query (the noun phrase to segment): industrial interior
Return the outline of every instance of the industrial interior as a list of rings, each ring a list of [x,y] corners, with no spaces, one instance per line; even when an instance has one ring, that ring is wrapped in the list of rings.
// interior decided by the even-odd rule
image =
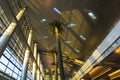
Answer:
[[[0,0],[0,80],[120,80],[120,0]]]

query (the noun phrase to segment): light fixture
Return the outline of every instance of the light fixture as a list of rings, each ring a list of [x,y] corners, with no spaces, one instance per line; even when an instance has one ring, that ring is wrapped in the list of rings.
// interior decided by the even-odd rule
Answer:
[[[74,48],[75,52],[79,53],[80,51],[79,50],[75,48],[75,50]]]
[[[66,54],[69,52],[64,52]]]
[[[71,43],[71,41],[67,40],[69,41],[65,41],[65,43]]]
[[[42,37],[45,39],[46,39],[49,37],[47,36]]]
[[[66,25],[68,26],[66,27],[73,27],[77,24],[71,23]]]
[[[46,19],[41,19],[40,22],[42,23],[46,22]]]
[[[61,14],[61,13],[58,9],[54,7],[53,9],[55,13],[60,14]]]
[[[113,72],[108,75],[110,78],[112,80],[117,78],[120,77],[120,69],[117,70]]]
[[[113,51],[117,54],[120,54],[120,46],[118,47]]]
[[[82,35],[80,35],[80,38],[84,40],[86,40],[86,38]]]
[[[93,12],[88,12],[88,14],[90,18],[96,20],[94,19],[98,19],[97,18]]]

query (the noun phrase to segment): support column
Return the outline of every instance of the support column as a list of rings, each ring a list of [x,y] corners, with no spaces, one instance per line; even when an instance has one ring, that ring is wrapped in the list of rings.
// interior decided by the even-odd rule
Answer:
[[[41,60],[40,58],[40,74],[41,72],[40,76],[40,80],[44,80],[45,78],[43,67]]]
[[[34,60],[33,62],[33,80],[36,80],[36,70],[37,72],[36,68],[36,64]],[[35,42],[34,49],[34,57],[37,62],[36,57],[37,59],[37,44]]]
[[[49,80],[52,80],[52,72],[50,68],[49,71]]]
[[[60,76],[61,80],[65,80],[64,71],[63,63],[62,56],[61,48],[60,41],[60,37],[59,32],[57,27],[55,27],[56,36],[56,40],[58,53],[58,64],[60,71]]]
[[[55,80],[58,80],[58,62],[57,53],[54,53],[55,61]]]
[[[40,54],[38,52],[37,62],[38,66],[37,71],[37,79],[35,80],[40,80],[40,68],[39,70],[40,64]]]
[[[16,22],[12,22],[5,31],[0,38],[0,58],[5,49],[14,31],[17,25],[17,23]],[[16,17],[18,21],[20,20],[24,13],[26,9],[27,8],[24,8],[21,10],[20,11],[17,15]]]
[[[27,74],[28,64],[30,52],[29,48],[27,46],[26,52],[25,50],[25,55],[23,63],[22,74],[21,80],[26,80]],[[28,43],[29,47],[31,45],[32,37],[32,32],[33,34],[32,30],[30,30],[27,43]]]

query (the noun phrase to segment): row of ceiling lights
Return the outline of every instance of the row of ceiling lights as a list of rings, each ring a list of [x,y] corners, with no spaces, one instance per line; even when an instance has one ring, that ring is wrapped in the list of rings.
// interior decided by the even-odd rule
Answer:
[[[92,19],[94,20],[97,19],[97,18],[93,12],[88,12],[88,16]],[[54,6],[53,10],[55,13],[60,15],[61,14],[62,14],[60,10],[55,7]],[[65,25],[70,28],[76,26],[76,24],[72,23]],[[86,40],[86,37],[82,35],[78,36],[81,38],[79,39]],[[41,19],[40,22],[42,23],[46,22],[46,19]],[[74,51],[78,53],[80,52],[78,49],[74,48]],[[69,41],[65,41],[66,44],[68,44],[72,42],[68,40]],[[49,36],[45,36],[42,38],[47,39],[49,38]],[[69,52],[64,52],[66,54]]]

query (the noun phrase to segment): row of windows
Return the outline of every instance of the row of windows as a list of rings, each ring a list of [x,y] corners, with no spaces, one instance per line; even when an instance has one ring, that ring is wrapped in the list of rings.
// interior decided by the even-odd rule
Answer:
[[[12,8],[15,15],[17,15],[20,10],[22,7],[21,8],[21,4],[20,0],[10,0],[10,5]]]
[[[0,59],[0,71],[1,71],[7,74],[15,79],[20,80],[21,76],[22,66],[24,58],[24,56],[25,48],[23,44],[20,40],[18,36],[16,31],[15,31],[11,38],[7,47]],[[3,33],[9,25],[10,23],[10,22],[7,17],[2,8],[0,6],[0,34],[2,35]],[[10,0],[11,4],[11,6],[15,14],[15,15],[20,11],[21,7],[20,3],[18,2],[21,0]],[[32,80],[32,63],[30,63],[28,69],[28,71],[27,80]],[[24,27],[28,27],[25,25],[26,24],[22,22],[22,25],[24,25]],[[25,35],[28,33],[26,32],[27,33],[23,35]],[[23,19],[25,22],[24,18]]]
[[[0,7],[0,34],[2,34],[8,26],[10,23],[10,21],[8,19],[1,6]]]
[[[12,55],[14,54],[12,53],[6,48],[6,49],[3,54],[1,58],[0,59],[0,70],[5,73],[9,75],[10,76],[11,76],[16,79],[19,80],[20,80],[21,72],[22,68],[22,64],[18,62],[21,62],[17,60],[16,56]]]

